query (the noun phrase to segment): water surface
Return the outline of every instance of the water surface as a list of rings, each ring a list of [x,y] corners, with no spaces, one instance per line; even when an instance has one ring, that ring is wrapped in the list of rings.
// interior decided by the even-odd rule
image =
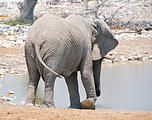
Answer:
[[[152,64],[122,64],[120,65],[112,65],[104,66],[102,70],[101,83],[102,94],[101,95],[98,99],[96,103],[96,109],[100,109],[121,110],[145,110],[152,111]],[[22,75],[7,75],[2,78],[0,78],[0,84],[2,84],[2,88],[0,88],[0,94],[6,94],[7,90],[11,90],[15,92],[16,99],[12,102],[19,103],[25,100],[27,94],[28,84],[28,78],[26,74]],[[64,108],[68,107],[70,103],[69,102],[68,92],[64,79],[61,79],[57,78],[55,84],[55,99],[56,107],[59,108]],[[81,99],[82,100],[84,100],[86,96],[85,92],[80,79],[80,75],[78,76],[79,82],[79,88]],[[43,98],[44,84],[42,80],[40,80],[40,82],[38,90],[38,97]]]

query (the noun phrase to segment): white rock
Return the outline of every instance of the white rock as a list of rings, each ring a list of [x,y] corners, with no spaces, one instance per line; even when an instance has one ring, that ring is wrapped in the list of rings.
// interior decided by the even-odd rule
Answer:
[[[14,36],[7,36],[6,40],[7,39],[11,41],[15,41],[16,40]]]
[[[143,62],[148,61],[148,57],[143,57],[142,60]]]
[[[105,61],[104,59],[105,63],[112,63],[112,60],[105,59]]]
[[[2,34],[8,36],[8,32],[7,33],[6,31]]]
[[[130,61],[135,59],[133,58],[135,57],[132,56],[128,57],[129,62]]]
[[[127,57],[126,59],[125,56],[120,56],[120,61],[123,62],[124,62],[128,61]]]
[[[135,60],[142,60],[143,57],[141,56],[135,56]]]
[[[24,44],[23,40],[18,40],[14,43],[18,45]]]
[[[4,43],[0,45],[5,48],[9,48],[13,46],[9,43]]]
[[[1,36],[4,32],[4,30],[0,28],[0,34]]]
[[[4,29],[9,29],[11,27],[9,25],[5,25],[1,28]]]
[[[150,59],[152,59],[152,56],[147,57]]]
[[[10,96],[16,93],[12,92],[14,91],[8,90],[7,95]]]
[[[113,62],[116,63],[114,62],[118,62],[120,61],[116,58],[113,60],[111,61]]]
[[[2,100],[4,100],[4,102],[9,102],[14,100],[14,98],[12,98],[4,96],[3,98],[2,96]]]

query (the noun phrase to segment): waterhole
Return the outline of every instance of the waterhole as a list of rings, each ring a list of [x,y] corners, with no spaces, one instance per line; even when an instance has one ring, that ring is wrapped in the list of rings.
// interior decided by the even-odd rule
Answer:
[[[145,110],[152,111],[152,64],[122,64],[120,65],[112,65],[104,66],[102,67],[101,76],[101,95],[97,100],[96,105],[96,109],[121,110]],[[27,95],[28,85],[28,75],[26,74],[14,75],[10,74],[12,75],[6,75],[2,78],[0,78],[0,82],[1,86],[0,90],[0,94],[7,94],[8,90],[12,91],[15,93],[13,98],[16,98],[10,102],[18,104],[22,101],[25,101]],[[70,105],[68,91],[64,79],[61,79],[57,78],[55,84],[55,103],[57,108],[66,108]],[[44,84],[43,80],[41,79],[39,84],[37,96],[38,103],[41,103],[43,98]],[[81,100],[85,100],[86,96],[84,89],[81,82],[80,75],[78,76],[79,86],[79,90],[81,98]]]

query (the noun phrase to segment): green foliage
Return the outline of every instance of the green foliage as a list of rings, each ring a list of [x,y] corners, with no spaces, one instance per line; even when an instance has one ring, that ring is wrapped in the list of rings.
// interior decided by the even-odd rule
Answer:
[[[7,21],[3,24],[5,24],[13,26],[18,25],[16,24],[22,25],[27,24],[31,24],[29,25],[33,24],[34,21],[25,19],[15,18],[17,19]]]

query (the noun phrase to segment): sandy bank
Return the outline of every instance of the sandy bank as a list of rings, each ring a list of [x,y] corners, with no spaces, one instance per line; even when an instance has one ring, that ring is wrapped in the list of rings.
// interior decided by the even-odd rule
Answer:
[[[15,106],[1,105],[0,108],[0,120],[26,120],[24,119],[31,120],[152,120],[152,112],[140,111],[114,111],[96,110],[82,110],[64,109],[45,108],[41,108],[22,106]]]

